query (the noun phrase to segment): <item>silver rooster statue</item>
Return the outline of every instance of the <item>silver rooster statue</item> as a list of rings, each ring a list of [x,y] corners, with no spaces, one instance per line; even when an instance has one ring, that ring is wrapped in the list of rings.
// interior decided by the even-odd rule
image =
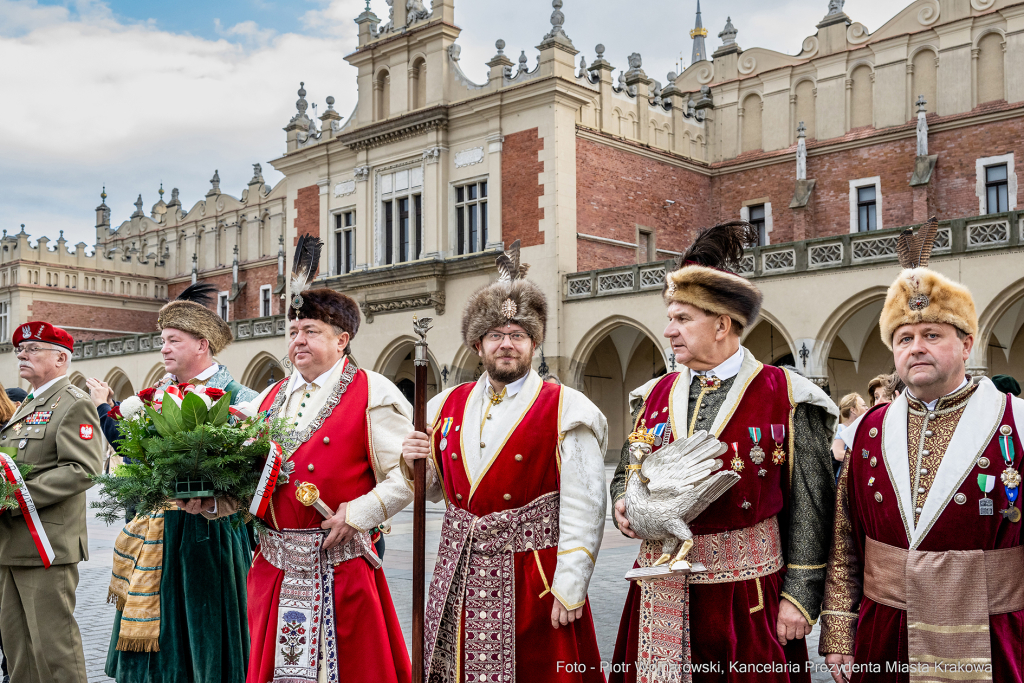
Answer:
[[[625,577],[630,580],[640,578],[649,579],[667,576],[674,572],[707,571],[702,565],[692,565],[685,559],[693,545],[693,535],[688,525],[714,501],[740,480],[740,475],[732,470],[721,471],[724,462],[716,457],[727,451],[727,445],[704,431],[695,432],[691,437],[677,440],[651,453],[655,438],[643,422],[629,437],[629,459],[625,495],[626,514],[630,527],[640,538],[663,542],[663,553],[651,567],[634,569]]]

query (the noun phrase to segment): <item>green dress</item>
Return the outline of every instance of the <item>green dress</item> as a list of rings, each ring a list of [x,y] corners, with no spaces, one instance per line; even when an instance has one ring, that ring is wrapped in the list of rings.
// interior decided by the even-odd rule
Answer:
[[[116,647],[120,631],[122,612],[116,613],[104,672],[119,683],[245,683],[249,651],[249,636],[247,622],[246,579],[254,547],[250,528],[235,519],[241,514],[213,521],[175,509],[165,512],[163,564],[160,586],[160,623],[159,652],[118,651]],[[252,400],[258,394],[233,382],[226,368],[222,367],[206,385],[233,391],[232,404]]]

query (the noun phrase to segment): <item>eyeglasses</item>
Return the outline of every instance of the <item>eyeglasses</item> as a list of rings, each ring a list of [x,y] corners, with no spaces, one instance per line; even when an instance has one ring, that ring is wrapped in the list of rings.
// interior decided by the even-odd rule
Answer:
[[[47,351],[62,351],[59,349],[40,346],[27,346],[21,345],[14,348],[16,355],[19,355],[23,353],[29,355],[37,355],[42,352]]]
[[[484,339],[492,343],[501,343],[506,335],[515,344],[523,343],[530,338],[528,334],[521,332],[504,333],[494,332],[490,332],[484,335]]]

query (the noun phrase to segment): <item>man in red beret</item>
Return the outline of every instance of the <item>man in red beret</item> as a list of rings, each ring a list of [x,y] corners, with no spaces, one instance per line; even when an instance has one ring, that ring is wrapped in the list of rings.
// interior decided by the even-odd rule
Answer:
[[[65,682],[87,682],[81,635],[74,616],[79,562],[87,560],[86,490],[93,485],[88,476],[100,473],[102,462],[102,444],[97,413],[86,393],[73,386],[66,377],[74,343],[68,332],[45,322],[35,321],[17,326],[13,338],[20,375],[33,389],[8,423],[0,431],[0,462],[7,481],[20,487],[19,507],[0,515],[0,624],[12,679],[20,683]],[[32,470],[22,478],[16,463],[31,464]]]

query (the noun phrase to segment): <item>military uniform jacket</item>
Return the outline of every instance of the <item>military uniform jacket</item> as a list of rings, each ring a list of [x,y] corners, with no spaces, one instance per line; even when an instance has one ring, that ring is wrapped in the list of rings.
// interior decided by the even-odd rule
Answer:
[[[17,449],[16,463],[32,464],[32,471],[24,478],[55,556],[52,564],[75,563],[89,559],[86,523],[86,490],[94,484],[88,477],[100,473],[103,456],[103,441],[97,412],[87,394],[71,384],[66,377],[55,382],[41,394],[24,403],[13,417],[0,431],[0,447]],[[16,509],[0,515],[0,565],[39,566],[43,564],[20,510]]]

